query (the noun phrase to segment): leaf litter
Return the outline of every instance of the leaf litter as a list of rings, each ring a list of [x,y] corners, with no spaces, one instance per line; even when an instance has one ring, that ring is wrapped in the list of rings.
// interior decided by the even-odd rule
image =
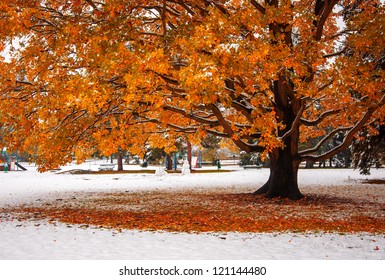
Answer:
[[[385,234],[385,197],[384,186],[372,186],[366,185],[358,188],[346,185],[334,187],[314,186],[306,186],[303,190],[305,198],[298,201],[290,201],[286,199],[277,199],[269,200],[259,196],[252,195],[249,189],[240,187],[236,189],[215,188],[187,190],[149,191],[73,192],[66,194],[61,192],[60,197],[48,199],[38,199],[33,203],[10,207],[3,207],[0,211],[0,220],[31,220],[36,221],[45,220],[54,224],[58,222],[79,225],[85,228],[93,226],[118,230],[128,229],[179,232],[300,232],[326,232],[351,233],[366,232],[376,234]]]

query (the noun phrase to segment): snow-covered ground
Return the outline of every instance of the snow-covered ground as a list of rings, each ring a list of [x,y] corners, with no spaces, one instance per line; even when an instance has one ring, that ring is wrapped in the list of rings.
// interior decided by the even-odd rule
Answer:
[[[169,259],[234,259],[292,260],[309,259],[323,260],[328,259],[340,260],[345,259],[370,259],[385,260],[385,235],[351,234],[309,233],[305,234],[289,233],[264,234],[258,233],[212,233],[196,234],[140,231],[126,230],[118,233],[114,230],[94,228],[82,228],[78,226],[59,224],[55,226],[44,222],[34,222],[0,221],[0,260],[28,259]],[[37,200],[61,195],[66,192],[85,191],[139,190],[218,187],[255,189],[267,180],[269,170],[243,170],[235,166],[227,167],[236,171],[224,173],[188,174],[190,175],[172,174],[161,176],[150,174],[127,174],[93,175],[89,174],[73,175],[68,173],[60,174],[55,172],[37,173],[34,166],[28,166],[28,172],[0,172],[0,207],[24,204]],[[358,171],[339,169],[317,169],[313,170],[300,170],[299,177],[300,186],[332,186],[348,185],[359,187],[364,179],[385,179],[385,169],[373,170],[371,176],[361,176]],[[80,166],[65,166],[62,170],[79,168],[97,170],[98,162],[88,162]],[[379,191],[384,192],[384,186],[378,185]]]
[[[355,259],[385,259],[385,236],[379,236],[360,234],[348,235],[326,234],[296,234],[286,233],[282,234],[222,233],[212,233],[196,234],[157,232],[127,231],[117,232],[112,230],[93,228],[84,229],[77,226],[70,227],[63,225],[55,226],[38,222],[32,223],[5,222],[0,224],[1,254],[0,259],[132,259],[155,259],[159,260],[164,259],[174,260],[187,259],[215,259],[229,260],[233,259],[278,260],[332,259],[336,260]]]

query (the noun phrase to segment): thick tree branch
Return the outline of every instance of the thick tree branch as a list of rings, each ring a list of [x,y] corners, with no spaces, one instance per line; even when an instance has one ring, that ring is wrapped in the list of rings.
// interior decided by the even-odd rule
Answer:
[[[301,116],[303,112],[305,109],[305,104],[302,104],[300,109],[297,114],[295,120],[293,122],[291,127],[283,136],[279,137],[278,138],[278,139],[283,141],[292,134],[299,125],[301,118]]]
[[[385,104],[385,94],[381,99],[379,103],[369,108],[360,120],[353,126],[350,129],[344,138],[342,143],[331,150],[322,154],[318,156],[314,155],[310,155],[306,156],[306,154],[309,154],[309,150],[301,152],[301,161],[320,161],[325,160],[333,156],[347,148],[352,142],[355,134],[361,130],[370,120],[373,114],[377,109]],[[310,149],[311,151],[315,149]],[[317,147],[319,146],[321,145],[317,145]]]
[[[163,37],[164,34],[160,33],[152,32],[140,32],[140,34],[144,35],[155,36],[159,37]]]
[[[163,6],[161,12],[162,27],[163,33],[163,37],[165,41],[167,30],[166,15],[167,7],[166,0],[163,0]]]
[[[253,150],[250,145],[249,145],[236,136],[234,131],[231,127],[231,126],[224,117],[222,113],[218,107],[214,104],[210,104],[209,108],[212,110],[214,114],[217,118],[219,123],[224,130],[224,133],[228,135],[237,146],[243,150],[249,152],[253,151]]]
[[[251,104],[245,100],[244,96],[241,95],[237,96],[235,94],[235,84],[234,80],[230,79],[226,79],[225,82],[225,89],[230,92],[231,100],[232,98],[232,107],[235,109],[239,111],[247,118],[249,122],[253,122],[253,119],[251,114],[254,108],[253,108]]]
[[[319,16],[319,20],[314,22],[315,24],[316,30],[314,36],[315,40],[319,41],[322,38],[324,26],[328,18],[334,7],[338,2],[338,0],[317,0],[316,2],[315,15]]]
[[[339,110],[331,110],[323,112],[317,119],[313,120],[309,120],[302,118],[300,120],[301,124],[302,124],[306,126],[316,126],[320,123],[326,118],[330,116],[338,114],[340,111],[341,113],[341,109],[337,109]]]
[[[48,130],[48,132],[51,132],[57,130],[62,127],[66,125],[68,123],[73,123],[75,120],[80,118],[84,116],[88,112],[85,110],[78,111],[76,110],[72,110],[74,111],[68,114],[60,121],[58,125]],[[75,118],[71,118],[76,115],[77,115]],[[80,113],[79,115],[76,114]]]
[[[224,5],[219,1],[213,1],[214,6],[218,8],[224,15],[229,16],[230,14]]]
[[[150,70],[162,78],[165,82],[175,85],[179,85],[179,82],[171,77],[168,76],[164,74],[160,73],[156,71]]]
[[[187,4],[182,1],[177,2],[187,11],[190,15],[195,16],[196,14]]]
[[[173,94],[174,95],[177,97],[181,97],[183,98],[187,96],[185,92],[187,92],[184,89],[171,86],[172,85],[167,84],[166,86]]]
[[[224,133],[220,132],[210,129],[205,129],[206,132],[212,135],[224,138],[228,138],[228,135]]]
[[[318,92],[321,92],[326,89],[334,83],[334,80],[331,80],[330,82],[318,88]]]
[[[239,111],[246,117],[249,122],[253,122],[253,118],[251,112],[252,114],[252,108],[250,108],[239,102],[234,100],[233,102],[232,100],[232,107]]]
[[[260,12],[263,14],[267,13],[266,12],[266,9],[255,0],[252,0],[250,1],[251,5],[252,5]]]
[[[345,51],[346,51],[347,47],[344,47],[343,49],[337,52],[324,55],[323,54],[323,58],[330,58],[342,55]]]
[[[351,127],[339,127],[328,133],[324,138],[319,141],[315,147],[301,151],[299,154],[300,156],[304,156],[317,152],[323,145],[325,143],[331,139],[335,134],[349,130],[353,128],[353,126],[349,126]]]
[[[186,110],[174,106],[168,105],[166,105],[162,107],[165,110],[174,112],[179,114],[185,117],[196,121],[200,123],[207,124],[213,126],[218,126],[219,124],[220,123],[216,120],[207,119],[202,117],[197,116],[197,115],[186,112]]]
[[[354,33],[354,31],[352,30],[347,29],[340,31],[329,37],[328,38],[329,40],[333,40],[339,37],[347,34],[349,35]]]
[[[91,7],[92,5],[92,8],[98,11],[98,9],[94,2],[91,0],[86,0],[87,4],[88,2]]]
[[[168,122],[167,126],[172,128],[173,130],[177,132],[190,133],[195,133],[197,131],[197,127],[187,126],[188,127],[183,127],[175,124],[169,123]]]

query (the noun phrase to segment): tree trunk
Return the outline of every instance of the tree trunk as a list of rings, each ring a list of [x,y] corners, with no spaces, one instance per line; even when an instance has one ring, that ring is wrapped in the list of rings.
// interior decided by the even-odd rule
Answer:
[[[268,198],[280,197],[281,198],[288,198],[292,200],[297,200],[303,198],[303,196],[298,187],[298,174],[299,162],[296,161],[291,154],[287,152],[287,148],[283,149],[280,149],[270,154],[270,173],[268,181],[259,189],[253,194],[258,195],[263,195]]]
[[[118,156],[117,160],[118,164],[118,171],[123,171],[123,160],[122,153],[120,152],[118,152]]]
[[[276,148],[269,154],[270,166],[270,173],[268,181],[259,189],[253,194],[259,195],[263,195],[268,198],[280,197],[283,198],[288,198],[292,200],[297,200],[303,198],[303,196],[298,187],[298,171],[300,162],[298,159],[298,128],[289,136],[284,139],[284,148]]]
[[[168,170],[172,170],[173,168],[173,164],[172,157],[170,155],[166,155],[167,163],[166,169]]]
[[[306,161],[306,166],[305,167],[310,169],[311,168],[315,167],[314,166],[314,162],[312,161]]]
[[[305,104],[293,94],[293,90],[287,82],[291,77],[281,78],[273,82],[273,88],[275,104],[274,109],[276,113],[277,122],[283,124],[285,128],[277,130],[277,136],[282,139],[283,148],[275,148],[269,153],[270,165],[270,173],[268,181],[253,194],[259,195],[263,195],[268,198],[272,198],[276,197],[285,198],[296,200],[304,198],[298,187],[298,172],[300,161],[298,153],[298,148],[300,129],[300,118],[302,113],[305,108]]]
[[[191,142],[189,141],[187,141],[187,146],[188,154],[187,159],[190,166],[190,169],[192,169],[192,149]]]

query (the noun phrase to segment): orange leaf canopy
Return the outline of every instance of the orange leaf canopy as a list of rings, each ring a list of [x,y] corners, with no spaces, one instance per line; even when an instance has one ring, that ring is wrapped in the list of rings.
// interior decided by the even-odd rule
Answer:
[[[182,1],[129,1],[125,0],[97,1],[64,0],[26,1],[11,0],[0,4],[0,47],[3,53],[0,70],[1,117],[2,145],[37,153],[38,163],[44,170],[71,160],[74,152],[81,161],[98,149],[108,155],[122,148],[139,154],[145,144],[173,149],[177,137],[188,134],[192,140],[199,139],[207,133],[231,139],[242,150],[263,152],[273,158],[277,151],[290,146],[292,155],[296,162],[323,159],[346,147],[360,129],[374,120],[383,120],[384,86],[385,15],[382,1],[256,1],[200,1],[196,0]],[[347,132],[343,147],[315,157],[317,150],[338,132]],[[316,146],[300,151],[297,143],[320,138]]]

